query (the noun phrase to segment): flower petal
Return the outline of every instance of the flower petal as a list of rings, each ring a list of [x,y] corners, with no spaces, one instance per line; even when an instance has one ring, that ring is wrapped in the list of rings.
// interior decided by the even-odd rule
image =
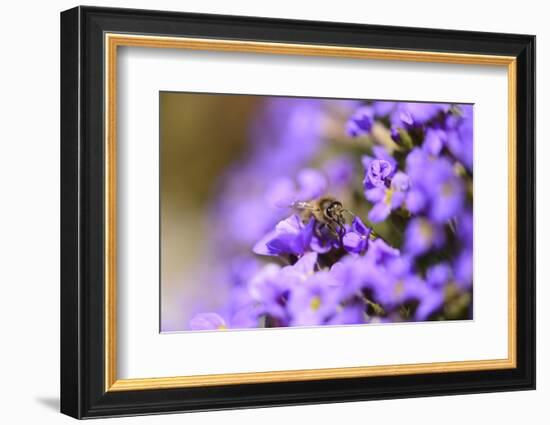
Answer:
[[[190,321],[189,326],[191,330],[213,330],[224,329],[228,327],[225,321],[219,314],[211,312],[207,312],[205,313],[200,313],[194,316]]]
[[[382,202],[378,202],[380,203],[375,204],[373,208],[371,210],[368,215],[370,221],[377,223],[382,221],[386,219],[389,215],[391,211],[391,210],[390,206]]]

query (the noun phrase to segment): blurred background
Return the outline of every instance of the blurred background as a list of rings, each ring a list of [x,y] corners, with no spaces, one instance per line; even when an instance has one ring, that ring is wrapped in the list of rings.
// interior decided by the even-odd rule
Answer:
[[[162,331],[181,330],[189,320],[197,302],[201,302],[202,308],[211,309],[223,299],[223,286],[219,286],[217,291],[200,284],[202,270],[195,266],[203,261],[207,228],[206,212],[219,176],[244,153],[251,117],[256,109],[261,108],[262,98],[253,96],[203,94],[162,92],[160,96],[161,165],[160,169],[161,201],[161,327]]]

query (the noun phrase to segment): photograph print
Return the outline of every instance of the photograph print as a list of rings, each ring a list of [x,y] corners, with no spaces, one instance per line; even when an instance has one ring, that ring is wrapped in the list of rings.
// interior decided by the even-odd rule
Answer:
[[[473,135],[474,105],[468,104],[383,100],[358,100],[176,92],[160,92],[160,240],[161,332],[196,331],[224,331],[263,328],[363,325],[473,319]]]

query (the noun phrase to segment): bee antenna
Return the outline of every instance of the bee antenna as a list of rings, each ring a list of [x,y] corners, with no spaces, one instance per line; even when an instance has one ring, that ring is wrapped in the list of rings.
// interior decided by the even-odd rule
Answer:
[[[349,210],[347,209],[342,209],[342,211],[346,213],[355,218],[356,216],[356,214],[355,214]]]

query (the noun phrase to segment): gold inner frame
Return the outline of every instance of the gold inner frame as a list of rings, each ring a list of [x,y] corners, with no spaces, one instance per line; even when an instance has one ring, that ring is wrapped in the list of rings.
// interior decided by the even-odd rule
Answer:
[[[516,57],[501,56],[350,47],[189,38],[168,37],[106,33],[105,38],[105,176],[105,307],[105,391],[121,391],[278,382],[412,374],[505,369],[516,368],[516,165]],[[508,73],[508,294],[508,354],[507,359],[463,361],[352,367],[223,374],[129,379],[117,379],[116,365],[117,359],[116,290],[116,150],[117,50],[119,46],[240,52],[271,54],[333,57],[399,61],[504,66]]]

